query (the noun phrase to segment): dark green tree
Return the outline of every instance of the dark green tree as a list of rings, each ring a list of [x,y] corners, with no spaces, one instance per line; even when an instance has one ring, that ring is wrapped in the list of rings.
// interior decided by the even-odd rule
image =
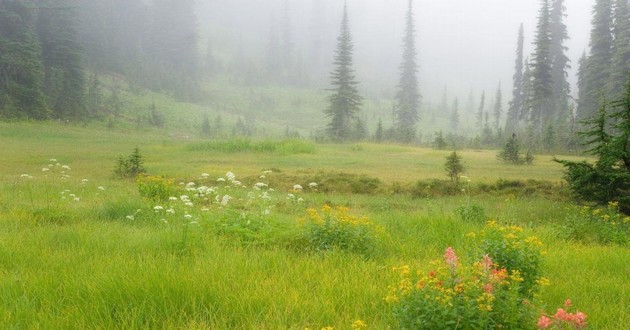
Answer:
[[[630,3],[626,0],[616,0],[614,4],[614,16],[613,33],[614,37],[611,72],[608,89],[610,92],[611,98],[616,99],[622,97],[624,91],[623,87],[628,75],[630,71]]]
[[[435,137],[433,143],[433,148],[440,150],[442,150],[446,148],[447,147],[447,143],[446,139],[445,139],[442,131],[438,131],[435,135]]]
[[[540,9],[534,43],[534,48],[530,65],[531,67],[531,76],[532,92],[531,99],[529,100],[531,108],[530,119],[530,124],[533,128],[535,134],[538,138],[542,135],[543,127],[553,116],[554,111],[553,90],[552,61],[551,52],[551,21],[549,0],[542,0]]]
[[[400,66],[400,76],[396,98],[395,125],[399,141],[405,143],[410,143],[416,138],[416,127],[420,117],[419,111],[420,103],[420,94],[418,88],[418,79],[417,77],[418,67],[416,59],[417,53],[415,42],[416,37],[412,1],[409,0],[406,20],[405,35],[403,41],[403,60]]]
[[[444,167],[447,174],[450,178],[455,184],[459,184],[459,179],[460,175],[466,170],[462,162],[462,157],[457,154],[454,150],[446,159]]]
[[[581,84],[580,97],[577,110],[578,118],[582,120],[589,118],[597,111],[602,96],[606,97],[608,94],[607,87],[610,76],[610,68],[612,61],[613,40],[612,27],[612,0],[597,0],[593,11],[592,26],[590,40],[590,54],[586,61],[581,79]]]
[[[359,94],[357,87],[358,83],[355,79],[354,72],[352,67],[353,61],[353,44],[349,24],[347,5],[344,4],[343,15],[340,34],[337,40],[337,44],[334,61],[335,68],[331,74],[332,94],[329,100],[329,105],[325,112],[330,121],[327,127],[327,135],[332,141],[341,142],[348,140],[351,136],[352,126],[352,121],[361,108],[362,98]]]
[[[513,80],[512,99],[509,104],[506,122],[506,132],[513,133],[519,129],[520,118],[523,111],[525,101],[524,98],[523,85],[524,81],[523,77],[524,73],[524,28],[521,22],[519,29],[517,43],[516,57],[514,71]]]
[[[581,134],[585,139],[584,145],[590,148],[586,151],[598,158],[593,164],[586,161],[578,162],[555,159],[565,167],[565,179],[569,182],[569,186],[574,194],[579,198],[585,201],[603,205],[613,202],[619,203],[620,210],[626,214],[630,214],[630,80],[628,80],[623,98],[610,102],[603,102],[595,116],[585,122],[586,131]]]
[[[46,119],[50,113],[45,101],[42,91],[43,75],[43,69],[41,61],[41,48],[37,37],[34,31],[34,8],[30,1],[0,1],[0,117],[17,118]]]
[[[38,33],[42,46],[42,58],[45,75],[43,88],[55,118],[72,119],[87,119],[87,110],[85,96],[85,85],[86,81],[82,59],[82,48],[77,30],[78,20],[78,9],[68,0],[53,1],[49,0],[38,0],[39,13],[37,20]]]

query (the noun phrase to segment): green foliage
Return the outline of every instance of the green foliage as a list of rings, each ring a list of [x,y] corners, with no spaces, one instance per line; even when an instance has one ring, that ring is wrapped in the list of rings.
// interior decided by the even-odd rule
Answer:
[[[400,275],[400,281],[398,285],[390,287],[389,293],[385,300],[393,305],[394,316],[398,322],[397,327],[403,329],[494,329],[498,328],[513,329],[531,329],[535,321],[535,308],[521,293],[522,278],[516,273],[512,273],[487,255],[475,262],[468,264],[461,261],[452,248],[448,248],[445,253],[444,260],[431,262],[431,269],[414,272],[407,266],[394,268]]]
[[[153,176],[137,175],[137,179],[138,189],[141,196],[156,202],[166,201],[170,197],[178,195],[176,187],[173,179],[164,178],[159,176]]]
[[[585,201],[593,202],[600,205],[606,205],[611,202],[617,202],[621,211],[630,215],[630,81],[626,88],[626,95],[621,99],[609,103],[604,102],[595,117],[585,122],[587,131],[580,134],[587,139],[585,144],[591,148],[587,151],[598,159],[592,164],[586,161],[578,162],[556,159],[557,162],[562,164],[566,169],[565,178],[569,183],[570,188],[574,195]]]
[[[305,219],[301,241],[305,250],[322,252],[337,249],[359,254],[365,256],[372,256],[379,251],[379,233],[381,229],[370,221],[365,217],[359,217],[349,213],[349,209],[340,206],[334,207],[325,204],[320,211],[312,208],[308,210],[308,217]]]
[[[500,267],[506,269],[511,276],[517,276],[522,278],[519,290],[522,295],[530,298],[537,292],[537,288],[541,278],[542,243],[536,236],[527,236],[522,227],[511,225],[499,225],[496,221],[491,221],[478,233],[472,233],[470,236],[476,241],[476,250],[475,255],[480,256],[487,255]]]
[[[449,145],[448,144],[446,140],[443,135],[442,131],[440,131],[436,133],[433,143],[433,148],[440,150],[447,149],[445,148]]]
[[[457,184],[459,183],[459,178],[460,174],[464,172],[465,168],[462,162],[462,157],[458,155],[454,150],[446,159],[444,167],[447,174],[450,177],[451,181]]]
[[[483,207],[475,203],[472,204],[459,206],[455,210],[455,212],[462,221],[470,223],[484,223],[487,221],[487,217],[485,211]]]
[[[561,237],[567,239],[579,241],[584,243],[630,245],[630,217],[624,215],[619,212],[617,203],[612,202],[605,208],[592,208],[585,206],[581,209],[579,213],[573,213],[567,216],[564,221],[560,226]]]
[[[143,157],[140,153],[139,148],[134,148],[133,152],[126,158],[122,156],[119,157],[116,168],[114,169],[114,173],[118,176],[122,178],[134,178],[141,174],[147,173],[143,165],[144,161]]]

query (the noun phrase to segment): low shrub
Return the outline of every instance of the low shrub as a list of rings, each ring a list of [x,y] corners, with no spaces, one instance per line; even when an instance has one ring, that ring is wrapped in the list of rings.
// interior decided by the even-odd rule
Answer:
[[[480,223],[484,223],[487,219],[484,208],[477,204],[473,203],[474,204],[464,205],[460,206],[455,209],[455,212],[462,221],[467,222]]]
[[[141,175],[137,177],[137,181],[139,192],[141,196],[150,200],[158,202],[168,200],[172,196],[177,196],[177,187],[176,187],[173,179],[166,178],[159,176],[149,176]]]
[[[448,247],[442,260],[432,261],[430,270],[413,271],[407,266],[394,268],[400,274],[400,283],[389,288],[389,293],[385,300],[392,304],[394,316],[397,322],[397,328],[406,329],[429,329],[433,330],[446,329],[531,329],[536,319],[535,309],[531,302],[520,293],[524,279],[518,272],[512,272],[496,263],[487,255],[477,261],[470,263],[461,262],[453,249]]]
[[[367,217],[359,217],[349,213],[349,209],[344,207],[338,206],[334,208],[328,205],[324,205],[320,211],[312,208],[307,210],[308,215],[303,224],[302,237],[300,240],[306,250],[313,251],[326,251],[334,249],[339,249],[367,256],[374,255],[379,249],[379,236],[381,228],[372,223]]]
[[[475,250],[473,253],[476,257],[488,255],[499,267],[504,268],[512,275],[522,277],[522,282],[520,286],[521,293],[525,296],[532,297],[536,291],[540,281],[545,281],[541,277],[541,263],[543,252],[542,247],[542,243],[536,236],[527,236],[522,227],[511,225],[500,225],[494,221],[490,221],[480,232],[468,234],[474,240]]]

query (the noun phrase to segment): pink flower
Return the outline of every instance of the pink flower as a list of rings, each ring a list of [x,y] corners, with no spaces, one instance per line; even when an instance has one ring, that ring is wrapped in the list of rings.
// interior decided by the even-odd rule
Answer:
[[[551,326],[553,322],[551,319],[544,315],[542,315],[539,319],[537,323],[537,325],[539,329],[546,329],[550,326]]]
[[[452,247],[448,247],[445,252],[444,257],[447,264],[452,267],[456,267],[457,265],[458,260],[458,256],[456,255],[454,250]]]
[[[565,308],[566,307],[570,307],[572,306],[572,302],[571,299],[566,299],[564,303]]]
[[[586,321],[587,315],[581,312],[577,312],[574,316],[574,317],[573,321],[577,329],[581,329],[585,327],[586,327]]]
[[[559,320],[565,320],[569,315],[563,308],[559,308],[556,313],[554,317]]]
[[[483,288],[484,292],[489,293],[487,294],[492,294],[494,289],[492,283],[486,283]]]
[[[483,258],[484,258],[483,262],[482,263],[485,271],[490,271],[488,270],[492,269],[493,263],[491,259],[487,253]]]

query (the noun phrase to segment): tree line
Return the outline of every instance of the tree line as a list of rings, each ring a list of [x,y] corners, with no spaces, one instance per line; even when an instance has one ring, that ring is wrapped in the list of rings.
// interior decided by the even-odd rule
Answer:
[[[98,73],[120,74],[133,83],[172,94],[183,99],[193,99],[198,92],[201,66],[197,47],[197,29],[192,0],[158,0],[148,3],[141,0],[77,0],[0,0],[0,118],[45,119],[50,118],[80,120],[97,117],[103,106],[99,91]]]

